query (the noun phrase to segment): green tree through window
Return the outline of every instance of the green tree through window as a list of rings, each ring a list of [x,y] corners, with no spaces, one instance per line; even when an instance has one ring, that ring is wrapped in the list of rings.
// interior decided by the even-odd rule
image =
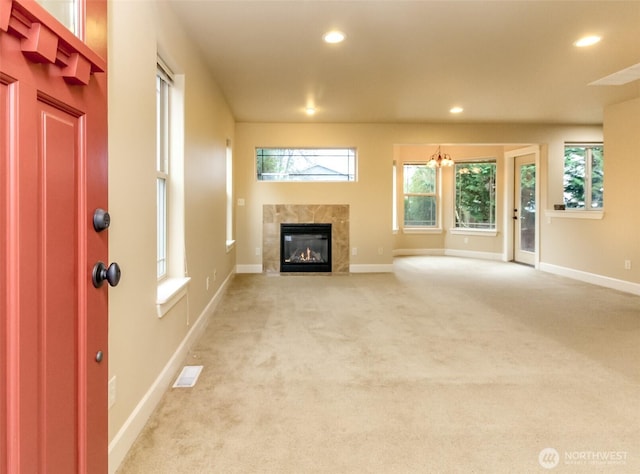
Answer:
[[[491,162],[459,163],[455,165],[455,187],[456,191],[455,200],[455,227],[473,229],[496,229],[496,223],[495,219],[496,207],[495,189],[496,183],[496,164]]]
[[[437,200],[436,169],[428,167],[424,164],[404,164],[403,169],[404,213],[404,227],[434,227],[438,224],[437,215]]]
[[[564,202],[567,208],[576,209],[602,209],[604,204],[604,152],[602,144],[566,144],[564,158],[564,174],[563,178],[564,188]]]

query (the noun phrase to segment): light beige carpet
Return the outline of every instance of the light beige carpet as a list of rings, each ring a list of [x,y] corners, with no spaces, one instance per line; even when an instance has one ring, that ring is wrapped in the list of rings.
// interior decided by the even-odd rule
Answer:
[[[120,468],[121,473],[497,473],[557,472],[561,473],[640,472],[640,297],[565,279],[514,264],[445,257],[408,257],[395,260],[395,274],[310,275],[237,275],[211,319],[210,324],[185,365],[205,365],[196,388],[170,389]]]

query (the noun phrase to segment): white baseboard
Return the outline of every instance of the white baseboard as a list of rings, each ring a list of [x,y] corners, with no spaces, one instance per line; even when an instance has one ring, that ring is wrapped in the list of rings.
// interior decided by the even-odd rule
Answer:
[[[446,249],[443,255],[450,256],[472,258],[499,261],[503,261],[503,254],[499,253],[486,252],[472,251],[452,249]]]
[[[370,273],[393,272],[393,264],[371,264],[353,265],[353,264],[349,266],[349,271],[352,273]],[[240,274],[243,273],[262,273],[262,265],[236,265],[236,273]]]
[[[540,262],[539,269],[543,271],[589,283],[637,295],[640,295],[640,284],[582,271],[546,263]]]
[[[236,273],[240,274],[241,273],[261,273],[263,272],[262,265],[260,264],[246,264],[244,265],[236,265]]]
[[[393,251],[393,256],[451,256],[471,258],[499,261],[504,261],[504,255],[500,253],[484,252],[452,249],[397,249]]]
[[[349,269],[350,273],[386,273],[393,272],[393,264],[350,264]]]
[[[200,315],[174,353],[149,389],[139,402],[121,428],[109,444],[109,474],[115,473],[143,428],[167,389],[171,384],[184,363],[190,349],[199,338],[208,324],[209,319],[234,276],[233,271],[227,277],[216,293]]]
[[[394,257],[399,256],[441,256],[445,255],[445,249],[396,249],[391,252]]]

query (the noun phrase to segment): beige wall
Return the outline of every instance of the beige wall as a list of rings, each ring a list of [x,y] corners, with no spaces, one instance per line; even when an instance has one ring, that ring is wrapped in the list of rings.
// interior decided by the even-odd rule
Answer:
[[[212,77],[173,18],[166,2],[109,2],[109,209],[112,219],[110,231],[110,259],[119,263],[122,269],[122,279],[118,287],[110,289],[109,332],[109,374],[116,377],[116,402],[109,412],[109,435],[111,441],[125,424],[198,318],[235,265],[235,251],[227,253],[225,245],[225,151],[227,139],[233,140],[234,120]],[[156,313],[156,254],[155,149],[155,87],[156,59],[158,51],[176,74],[184,75],[185,91],[184,104],[185,126],[184,148],[185,214],[185,240],[186,262],[191,280],[187,295],[160,320]],[[210,276],[210,287],[206,289],[205,278]]]
[[[498,206],[496,218],[498,233],[489,235],[485,233],[469,232],[464,235],[456,235],[446,231],[454,226],[453,199],[455,185],[454,178],[454,169],[444,167],[441,171],[441,223],[443,231],[435,234],[416,234],[404,233],[402,229],[402,208],[398,209],[399,228],[395,235],[395,251],[401,253],[406,250],[427,249],[440,250],[447,249],[500,255],[503,250],[502,228],[503,206]],[[498,177],[503,175],[505,163],[504,157],[505,147],[500,145],[475,145],[471,144],[462,146],[458,145],[448,145],[441,148],[442,152],[450,154],[458,162],[470,161],[486,159],[496,161],[497,173]],[[402,178],[401,173],[402,163],[428,160],[435,152],[438,145],[395,145],[394,150],[394,156],[398,166],[397,201],[401,206],[402,198]],[[496,199],[500,204],[504,198],[504,187],[501,182],[497,182],[496,189]]]
[[[427,124],[275,124],[237,123],[236,128],[236,197],[245,199],[245,206],[237,208],[238,264],[240,270],[254,268],[262,262],[256,251],[261,245],[262,205],[287,203],[332,204],[349,204],[351,208],[351,246],[358,248],[357,255],[351,255],[351,265],[371,266],[392,264],[393,250],[458,250],[462,252],[499,255],[504,252],[505,212],[503,202],[506,185],[504,178],[505,167],[512,164],[504,159],[505,152],[535,144],[540,145],[541,209],[552,207],[553,202],[562,202],[564,141],[602,141],[602,128],[598,126]],[[392,230],[392,168],[394,160],[429,158],[438,142],[456,159],[495,157],[498,163],[498,233],[495,237],[451,235],[448,231],[453,222],[451,193],[454,180],[450,169],[444,171],[443,178],[443,213],[444,233],[410,235]],[[254,148],[269,146],[305,147],[314,146],[355,146],[358,150],[358,178],[356,183],[290,183],[256,182]],[[553,250],[560,244],[542,234],[540,257],[552,263],[579,267],[579,256],[567,262]],[[583,239],[583,221],[564,221],[561,240]],[[541,232],[545,230],[546,222],[541,224]],[[382,246],[383,254],[377,252]]]
[[[611,278],[636,283],[640,282],[640,248],[637,237],[640,230],[640,212],[637,206],[640,196],[637,179],[640,174],[640,98],[607,107],[604,116],[604,145],[605,149],[604,176],[604,217],[600,220],[557,219],[553,217],[542,218],[543,248],[543,260],[550,264]],[[625,270],[624,260],[632,260],[632,270]],[[560,201],[554,199],[551,203]]]
[[[640,206],[640,187],[637,182],[640,175],[640,96],[634,100],[610,106],[605,111],[604,135],[605,139],[605,207],[606,211],[603,223],[606,228],[600,235],[599,248],[607,250],[599,268],[601,273],[625,280],[640,282]],[[624,270],[622,262],[627,259],[632,260],[632,270]]]
[[[211,75],[173,18],[165,2],[109,2],[109,123],[110,259],[119,263],[124,273],[119,287],[110,290],[109,373],[117,378],[116,404],[109,411],[110,440],[122,431],[210,301],[235,268],[261,266],[263,204],[348,204],[350,208],[350,246],[359,248],[356,256],[351,256],[351,265],[388,267],[395,249],[448,249],[487,253],[505,252],[502,236],[507,215],[502,202],[507,184],[499,177],[498,236],[462,238],[446,232],[452,221],[450,193],[443,198],[445,233],[434,235],[406,235],[392,230],[392,164],[405,152],[431,155],[434,144],[449,144],[453,158],[496,156],[500,174],[509,166],[503,153],[530,144],[540,144],[540,259],[546,264],[640,283],[640,252],[637,242],[639,221],[637,176],[640,171],[640,99],[609,107],[605,114],[605,216],[603,220],[548,219],[543,212],[562,200],[563,142],[602,140],[603,130],[600,126],[429,124],[280,124],[236,123]],[[177,73],[185,76],[185,253],[191,283],[186,297],[161,319],[156,316],[155,235],[155,72],[157,50]],[[259,146],[353,146],[358,148],[358,179],[356,183],[260,183],[256,182],[254,150]],[[235,198],[244,198],[244,206],[235,205],[237,246],[228,253],[225,247],[225,142],[229,138],[234,145]],[[623,259],[633,260],[633,270],[623,270]],[[451,176],[444,178],[443,188],[451,190]],[[207,291],[205,282],[208,276],[211,284]]]
[[[338,126],[332,125],[282,125],[241,123],[236,126],[235,168],[236,174],[236,196],[245,200],[245,205],[236,209],[238,243],[237,248],[237,264],[242,265],[261,265],[262,232],[262,208],[264,204],[348,204],[350,208],[350,246],[358,248],[358,255],[350,258],[352,264],[362,262],[373,264],[388,262],[393,248],[393,237],[390,232],[392,215],[390,198],[393,143],[380,139],[385,126],[367,125]],[[345,183],[288,183],[256,182],[255,148],[259,146],[280,146],[303,147],[307,146],[346,147],[357,147],[359,164],[357,182]],[[383,255],[378,255],[378,247],[383,247]]]

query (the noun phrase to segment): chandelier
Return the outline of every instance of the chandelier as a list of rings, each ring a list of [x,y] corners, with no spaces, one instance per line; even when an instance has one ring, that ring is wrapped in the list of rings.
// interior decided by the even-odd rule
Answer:
[[[432,168],[449,167],[454,165],[454,161],[449,154],[442,154],[441,151],[440,146],[438,146],[436,153],[432,154],[427,164],[428,167]]]

